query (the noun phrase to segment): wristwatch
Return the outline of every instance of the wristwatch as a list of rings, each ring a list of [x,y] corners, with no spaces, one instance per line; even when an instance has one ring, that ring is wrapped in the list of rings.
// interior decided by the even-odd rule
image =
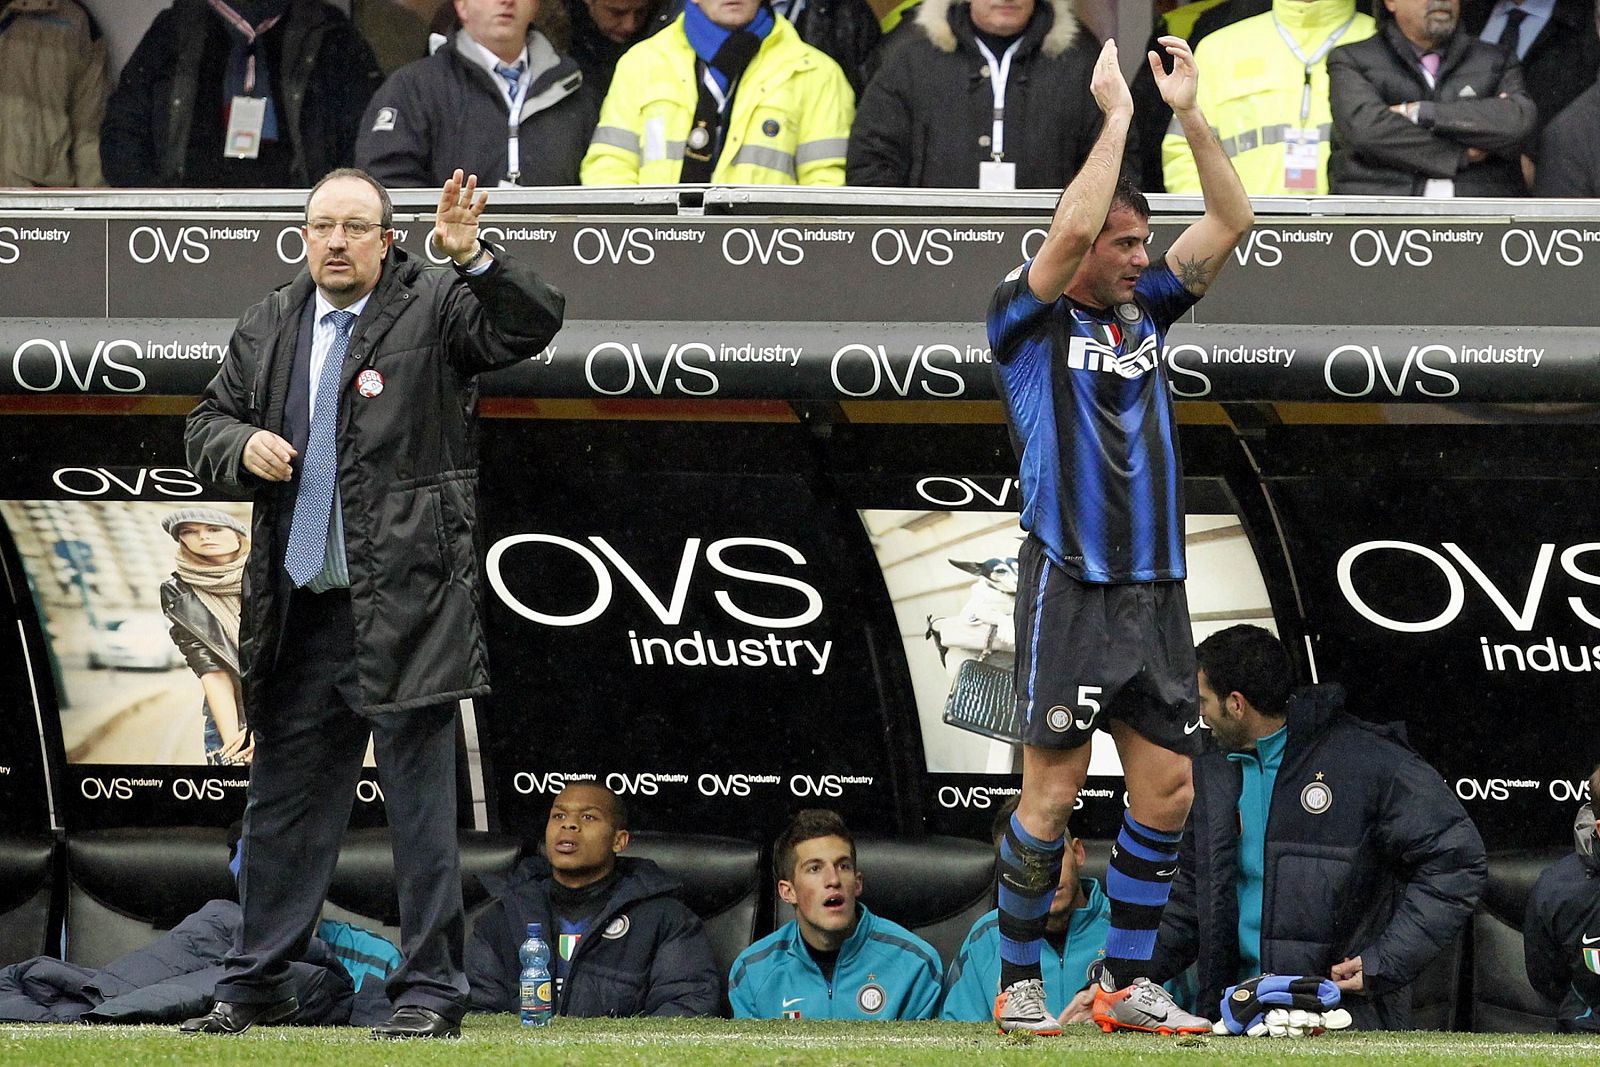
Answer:
[[[463,263],[455,264],[456,270],[464,272],[469,272],[478,266],[485,256],[489,254],[489,247],[479,237],[477,250],[470,259]]]

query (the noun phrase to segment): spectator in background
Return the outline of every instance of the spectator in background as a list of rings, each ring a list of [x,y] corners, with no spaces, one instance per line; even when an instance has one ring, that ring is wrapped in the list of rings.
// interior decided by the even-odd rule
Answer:
[[[396,0],[350,0],[350,17],[372,50],[385,78],[403,66],[428,55],[428,23],[418,12]]]
[[[1521,64],[1524,83],[1537,109],[1537,122],[1523,152],[1530,157],[1523,165],[1528,185],[1534,185],[1540,132],[1595,81],[1600,68],[1600,40],[1596,33],[1596,17],[1593,0],[1462,0],[1462,21],[1468,32],[1515,53]]]
[[[0,0],[0,187],[90,187],[104,185],[100,161],[100,126],[106,102],[106,46],[92,17],[77,0]]]
[[[660,27],[655,21],[662,0],[564,0],[571,27],[570,53],[583,73],[585,81],[598,99],[603,99],[609,88],[617,62],[625,51]]]
[[[1003,189],[1064,187],[1085,161],[1102,125],[1102,115],[1088,91],[1098,48],[1072,15],[1069,0],[922,0],[911,26],[896,34],[863,97],[851,133],[846,174],[849,185]]]
[[[1049,1011],[1064,1024],[1090,1022],[1093,997],[1091,972],[1095,962],[1104,957],[1105,938],[1110,926],[1110,903],[1096,878],[1079,876],[1086,857],[1082,841],[1068,834],[1057,891],[1047,913],[1041,956]],[[973,1022],[992,1022],[995,995],[999,992],[1000,960],[999,911],[994,909],[976,921],[946,973],[939,1019]],[[1003,806],[992,827],[991,835],[997,854],[1017,803],[1015,798]]]
[[[1196,648],[1201,714],[1217,746],[1194,760],[1194,801],[1173,892],[1159,931],[1152,968],[1158,981],[1198,964],[1198,1007],[1215,1015],[1226,988],[1264,973],[1333,978],[1358,1028],[1410,1029],[1409,983],[1464,929],[1487,881],[1482,838],[1448,786],[1404,741],[1402,728],[1359,720],[1344,710],[1342,688],[1323,684],[1294,691],[1286,650],[1275,636],[1258,626],[1236,625],[1213,634]]]
[[[439,184],[458,167],[477,173],[485,184],[535,186],[576,185],[581,161],[597,116],[598,98],[585,87],[583,75],[573,60],[561,54],[553,35],[564,42],[565,10],[560,0],[454,0],[462,24],[432,56],[408,65],[383,84],[364,114],[355,153],[359,165],[390,187],[426,187]]]
[[[1440,197],[1467,196],[1522,196],[1526,190],[1520,165],[1521,147],[1535,124],[1534,105],[1524,87],[1516,57],[1459,29],[1457,0],[1383,0],[1392,17],[1381,20],[1378,33],[1365,41],[1336,48],[1327,60],[1334,125],[1328,184],[1332,193]]]
[[[1562,1032],[1600,1033],[1600,907],[1600,843],[1597,839],[1593,799],[1579,808],[1574,823],[1574,851],[1541,873],[1528,898],[1523,927],[1525,963],[1529,983],[1542,995],[1559,1004],[1556,1024]],[[1590,798],[1600,798],[1600,767],[1595,768],[1588,783]]]
[[[376,59],[345,14],[319,0],[178,0],[158,14],[130,58],[111,97],[101,133],[102,166],[111,185],[125,187],[302,188],[352,159],[360,115],[382,78]]]
[[[552,949],[551,974],[556,983],[555,1013],[581,1017],[620,1016],[705,1016],[717,1014],[721,999],[720,981],[702,922],[673,895],[678,888],[651,860],[619,856],[629,843],[628,812],[621,798],[595,782],[569,784],[553,801],[543,835],[545,855],[525,859],[502,885],[485,881],[495,897],[477,918],[467,945],[466,966],[473,1010],[509,1012],[518,1010],[519,948],[529,923],[539,922]]]
[[[580,174],[585,186],[692,183],[841,185],[855,96],[835,61],[802,41],[792,25],[760,0],[692,0],[672,24],[628,51],[620,61]]]
[[[1355,0],[1274,0],[1272,10],[1229,25],[1207,36],[1194,52],[1201,75],[1199,104],[1210,121],[1247,192],[1253,195],[1305,195],[1326,193],[1331,124],[1326,57],[1334,47],[1366,39],[1376,31],[1373,18],[1356,10]],[[1194,160],[1181,133],[1170,128],[1163,141],[1163,169],[1166,192],[1191,194],[1200,191]]]
[[[939,1001],[941,964],[934,948],[902,926],[873,914],[858,901],[863,885],[854,840],[839,814],[830,810],[812,809],[798,812],[774,844],[774,865],[780,899],[795,908],[795,918],[742,952],[731,967],[729,993],[735,1018],[853,1019],[862,1020],[931,1019]]]
[[[889,4],[893,0],[764,0],[776,14],[788,20],[800,35],[801,40],[832,58],[841,68],[858,99],[875,69],[878,46],[888,30],[881,27],[875,5]],[[666,0],[656,27],[668,24],[684,11],[686,0]],[[917,0],[911,0],[902,8],[895,8],[896,22],[901,15],[909,16]]]
[[[1533,194],[1545,197],[1600,197],[1600,140],[1594,133],[1600,129],[1600,82],[1592,84],[1559,114],[1549,120],[1541,135]]]

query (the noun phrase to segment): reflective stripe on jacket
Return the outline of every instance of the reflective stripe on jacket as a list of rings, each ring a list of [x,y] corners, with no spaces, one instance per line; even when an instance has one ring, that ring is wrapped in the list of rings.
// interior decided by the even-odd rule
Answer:
[[[835,61],[802,41],[790,23],[780,17],[737,84],[722,151],[711,178],[714,183],[843,185],[846,148],[854,113],[854,95]],[[699,92],[695,58],[681,19],[628,51],[620,60],[579,176],[584,185],[672,184],[679,181],[686,141],[693,122]]]

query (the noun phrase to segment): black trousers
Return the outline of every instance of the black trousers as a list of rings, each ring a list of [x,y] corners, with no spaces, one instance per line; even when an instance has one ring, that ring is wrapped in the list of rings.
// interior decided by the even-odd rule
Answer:
[[[289,963],[301,957],[315,929],[350,818],[367,743],[371,736],[393,842],[404,960],[385,983],[393,1004],[425,1006],[459,1022],[469,994],[463,966],[465,928],[456,822],[455,703],[368,718],[358,714],[351,607],[347,589],[318,594],[300,590],[291,594],[278,666],[270,682],[265,721],[251,724],[258,731],[244,818],[239,888],[244,920],[215,999],[235,1003],[268,1003],[291,995]]]

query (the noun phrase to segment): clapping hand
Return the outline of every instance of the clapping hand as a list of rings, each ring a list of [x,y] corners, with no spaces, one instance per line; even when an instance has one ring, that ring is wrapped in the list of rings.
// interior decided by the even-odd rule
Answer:
[[[451,178],[444,183],[431,239],[437,250],[458,264],[465,263],[478,251],[478,219],[487,205],[487,193],[477,191],[477,175],[464,176],[462,169],[456,169]]]
[[[1108,39],[1103,46],[1092,73],[1091,82],[1091,92],[1098,106],[1107,115],[1119,110],[1131,113],[1133,107],[1131,94],[1119,66],[1117,48],[1114,40]]]
[[[1162,98],[1174,112],[1182,112],[1193,108],[1196,102],[1198,79],[1198,73],[1193,54],[1187,41],[1180,37],[1168,35],[1158,38],[1158,42],[1172,59],[1173,65],[1171,73],[1167,73],[1162,57],[1154,49],[1146,54],[1159,91]]]

